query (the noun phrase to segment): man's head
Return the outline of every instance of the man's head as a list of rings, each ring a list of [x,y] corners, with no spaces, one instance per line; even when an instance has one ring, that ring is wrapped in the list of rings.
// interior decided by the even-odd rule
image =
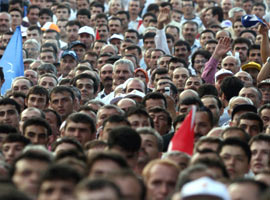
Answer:
[[[74,51],[70,50],[67,50],[63,52],[61,57],[60,64],[60,69],[59,69],[61,73],[64,76],[62,77],[66,77],[70,71],[74,69],[78,63],[78,59],[77,55]]]
[[[30,89],[28,93],[26,98],[25,103],[27,107],[35,107],[42,110],[46,108],[48,105],[49,99],[49,95],[48,90],[43,87],[39,86],[35,86],[31,88]]]
[[[151,108],[158,107],[156,106],[166,109],[167,107],[167,102],[166,98],[163,94],[156,92],[152,92],[154,93],[148,93],[143,99],[142,105],[143,103],[143,105],[146,109],[148,112]]]
[[[25,121],[23,125],[23,135],[27,138],[33,143],[31,144],[38,144],[42,145],[47,146],[48,141],[49,137],[52,133],[51,127],[50,126],[46,120],[42,118],[40,118],[36,117],[38,118],[32,118]]]
[[[233,56],[229,56],[225,57],[222,61],[221,66],[222,68],[230,71],[234,74],[236,74],[240,69],[240,64],[238,59]]]
[[[164,135],[168,133],[170,131],[172,123],[172,119],[169,112],[163,108],[159,107],[155,107],[148,110],[149,114],[152,119],[154,123],[154,128],[158,131],[160,135]]]
[[[87,115],[82,113],[73,113],[67,118],[65,127],[64,128],[63,136],[67,136],[76,138],[79,142],[83,145],[87,142],[92,140],[96,138],[96,127],[93,119]]]
[[[130,108],[126,114],[127,119],[130,123],[132,128],[135,129],[145,127],[153,127],[153,123],[151,118],[146,110],[142,108],[138,107],[132,107],[134,108]]]
[[[239,56],[241,63],[245,63],[247,61],[248,57],[247,58],[248,54],[247,55],[248,51],[248,50],[251,44],[251,41],[250,43],[249,39],[238,37],[240,38],[235,39],[232,45],[232,51],[235,56],[237,51],[239,54]]]
[[[190,45],[191,46],[192,46],[196,38],[196,36],[198,32],[198,24],[196,22],[190,21],[186,21],[188,22],[183,23],[182,28],[182,34],[186,42],[187,41]]]
[[[251,156],[251,153],[248,144],[240,140],[234,138],[230,138],[225,140],[219,148],[218,152],[224,163],[229,174],[231,179],[233,179],[239,177],[243,177],[249,170],[249,164]]]
[[[116,86],[117,86],[123,83],[129,78],[130,78],[134,76],[134,67],[133,63],[129,60],[125,59],[121,59],[117,61],[116,61],[113,66],[113,85]]]
[[[253,112],[245,112],[247,113],[243,113],[239,118],[237,122],[237,126],[244,129],[251,137],[257,135],[261,132],[263,131],[263,122],[259,115]]]
[[[0,15],[0,33],[2,34],[9,31],[11,27],[11,19],[12,21],[10,14],[6,12],[1,12]]]
[[[254,106],[257,108],[260,106],[262,98],[262,95],[260,91],[255,87],[251,86],[252,87],[243,87],[239,92],[239,96],[246,97],[252,100]]]
[[[127,161],[131,167],[135,166],[137,162],[139,150],[141,145],[141,139],[139,135],[136,131],[129,127],[123,126],[124,127],[119,127],[112,130],[109,135],[108,140],[108,149],[111,151],[116,152],[123,156]]]

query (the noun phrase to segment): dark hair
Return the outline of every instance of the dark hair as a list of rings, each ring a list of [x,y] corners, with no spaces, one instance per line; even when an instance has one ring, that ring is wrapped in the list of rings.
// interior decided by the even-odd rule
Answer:
[[[50,9],[44,8],[40,10],[39,15],[40,16],[44,15],[45,14],[51,17],[52,18],[53,17],[53,13]]]
[[[212,95],[203,95],[205,96],[201,97],[201,99],[206,98],[214,98],[217,102],[217,104],[220,110],[222,107],[222,103],[220,99],[219,100],[218,96]]]
[[[132,115],[139,115],[139,116],[141,115],[146,117],[150,120],[151,126],[153,129],[154,125],[152,118],[149,115],[147,111],[142,107],[138,106],[136,106],[134,107],[129,108],[125,115],[126,117],[127,118]]]
[[[186,46],[186,47],[189,53],[191,51],[191,47],[189,43],[183,40],[179,40],[175,42],[174,47],[175,48],[177,46]]]
[[[198,89],[198,93],[200,98],[206,95],[211,95],[218,96],[218,92],[215,86],[211,84],[205,84],[201,85]]]
[[[74,101],[75,97],[74,93],[73,93],[72,89],[66,86],[58,86],[54,87],[50,92],[50,95],[49,96],[51,101],[51,98],[52,94],[58,93],[62,93],[66,92],[69,93],[73,101]]]
[[[169,60],[168,66],[170,63],[178,63],[178,62],[183,64],[184,66],[184,68],[188,69],[188,66],[185,60],[181,58],[173,57]]]
[[[19,104],[14,100],[9,98],[2,98],[4,99],[0,99],[0,106],[12,105],[15,106],[15,110],[16,109],[18,114],[22,113],[21,112],[21,109]]]
[[[116,15],[121,14],[125,14],[129,22],[130,18],[129,12],[121,10],[122,11],[118,11],[116,14]]]
[[[249,144],[249,146],[251,146],[253,142],[265,142],[270,143],[270,135],[264,134],[259,134],[254,136],[250,139]]]
[[[266,5],[264,3],[260,2],[255,2],[252,7],[252,8],[256,6],[260,6],[264,8],[264,12],[266,9]]]
[[[167,125],[170,126],[172,125],[172,118],[170,114],[166,109],[159,107],[153,107],[155,108],[151,108],[149,111],[150,114],[151,112],[154,113],[162,112],[166,115],[167,119]]]
[[[40,7],[36,5],[30,5],[27,9],[27,13],[29,14],[32,9],[39,9],[40,11]]]
[[[17,129],[14,127],[10,125],[4,124],[0,124],[0,134],[4,134],[9,135],[7,134],[17,133]]]
[[[135,33],[137,37],[137,39],[139,39],[139,35],[140,36],[138,32],[139,31],[137,31],[133,29],[129,29],[125,32],[131,33]]]
[[[131,126],[129,121],[128,121],[126,117],[119,115],[111,115],[111,116],[104,120],[103,125],[103,129],[109,121],[109,123],[126,123],[127,126]]]
[[[88,20],[89,19],[91,18],[91,14],[89,10],[85,8],[83,9],[79,9],[76,15],[78,18],[78,15],[82,15],[87,16]]]
[[[30,31],[37,30],[40,36],[41,34],[42,36],[42,32],[41,28],[35,25],[33,25],[27,28],[29,29],[26,30]],[[39,8],[38,5],[37,7]]]
[[[25,146],[31,143],[31,141],[29,139],[18,133],[13,134],[12,132],[12,134],[8,134],[3,141],[2,144],[9,143],[19,142],[23,144]]]
[[[146,17],[150,16],[155,19],[157,19],[156,15],[150,12],[146,12],[143,16],[142,19],[144,20]]]
[[[147,32],[143,37],[143,43],[146,39],[153,38],[154,38],[156,34],[157,33],[151,32]]]
[[[52,162],[52,158],[46,153],[39,151],[25,151],[27,152],[23,153],[14,160],[13,164],[10,169],[9,173],[10,177],[14,177],[13,176],[16,170],[16,164],[21,160],[36,160],[41,162],[45,162],[49,164],[48,165]]]
[[[71,137],[60,137],[62,138],[58,138],[53,144],[52,143],[51,150],[54,152],[58,146],[59,145],[65,143],[67,143],[75,146],[77,151],[82,152],[80,153],[84,153],[82,145],[75,139]]]
[[[7,12],[10,13],[14,11],[19,12],[22,18],[23,18],[23,14],[21,10],[17,8],[12,8],[14,9],[11,9]]]
[[[244,86],[242,81],[236,77],[226,77],[222,82],[220,88],[222,92],[223,94],[224,92],[225,98],[228,102],[232,97],[237,96],[238,96],[239,92],[243,87]]]
[[[235,39],[232,44],[232,49],[234,49],[234,47],[236,44],[240,44],[245,43],[248,47],[248,49],[251,45],[251,43],[249,39],[241,37],[239,37]]]
[[[40,182],[40,186],[46,181],[56,181],[60,180],[67,181],[71,181],[76,185],[82,178],[80,174],[81,173],[78,173],[76,169],[75,169],[70,166],[62,164],[53,164],[47,169],[41,178]]]
[[[174,119],[173,124],[174,129],[176,132],[176,125],[179,123],[183,122],[186,116],[184,113],[183,115],[179,115]]]
[[[150,5],[148,6],[146,11],[148,12],[152,12],[150,11],[154,12],[158,12],[159,10],[159,5],[155,3],[150,3],[152,4],[148,4]]]
[[[77,26],[80,28],[81,28],[81,25],[79,21],[75,20],[71,20],[69,21],[68,21],[65,27],[72,26],[76,25]]]
[[[146,106],[146,101],[150,99],[156,99],[154,100],[161,99],[165,102],[164,103],[166,108],[167,108],[167,102],[166,98],[163,94],[156,92],[150,92],[152,93],[148,93],[143,99],[142,103],[145,108]]]
[[[238,127],[240,125],[240,121],[243,119],[252,120],[257,120],[255,121],[259,122],[259,128],[261,133],[263,130],[263,122],[259,115],[253,112],[245,112],[247,113],[243,113],[238,119],[237,124]]]
[[[70,16],[71,13],[70,8],[67,4],[61,3],[59,5],[58,3],[56,10],[59,9],[67,9]]]
[[[219,155],[221,152],[223,147],[226,146],[236,146],[241,148],[245,153],[248,159],[248,162],[250,162],[251,156],[251,152],[249,147],[247,143],[238,139],[239,138],[228,138],[224,140],[219,147],[217,151]]]
[[[197,55],[201,55],[202,56],[208,61],[210,59],[211,55],[211,53],[210,52],[205,50],[200,50],[200,49],[196,51],[192,54],[191,61],[193,67],[194,65],[195,59]]]
[[[221,133],[221,137],[223,138],[225,136],[223,135],[227,133],[225,132],[234,131],[241,131],[243,134],[245,138],[245,142],[248,142],[250,140],[250,136],[246,133],[244,129],[239,127],[228,127],[224,129]]]
[[[36,118],[31,118],[26,120],[23,124],[23,135],[25,135],[25,131],[28,126],[34,125],[41,126],[47,129],[47,137],[51,135],[52,134],[52,130],[48,122],[44,119],[40,117],[34,117]]]
[[[81,113],[74,113],[70,115],[69,115],[67,119],[66,120],[66,126],[68,125],[69,121],[71,121],[75,123],[82,123],[86,124],[90,126],[91,134],[95,134],[96,132],[96,126],[94,120],[89,116],[85,114]]]
[[[254,44],[252,45],[248,48],[248,52],[247,55],[250,56],[251,49],[252,50],[260,50],[261,46],[260,48],[260,45]]]
[[[218,15],[218,21],[221,22],[223,21],[223,12],[222,8],[218,6],[214,6],[214,7],[207,8],[206,11],[207,11],[211,9],[212,13],[213,17],[214,16]]]
[[[97,7],[102,8],[102,10],[103,14],[105,9],[104,5],[96,1],[94,1],[90,4],[90,8],[95,7]],[[90,10],[91,10],[92,9],[90,9]]]
[[[138,133],[133,129],[129,127],[125,126],[120,126],[122,127],[117,127],[115,128],[111,131],[110,132],[107,143],[108,143],[108,148],[111,149],[116,146],[120,146],[123,150],[130,152],[138,152],[140,148],[141,143],[141,139]]]
[[[207,107],[203,106],[199,107],[196,111],[197,112],[203,112],[207,113],[211,127],[215,126],[214,125],[214,121],[212,112]]]
[[[179,104],[182,105],[191,105],[195,104],[196,106],[201,107],[203,106],[203,104],[200,98],[198,97],[192,96],[188,96],[180,100]]]
[[[137,50],[139,55],[143,54],[142,53],[142,51],[140,47],[136,45],[131,45],[125,48],[128,50],[132,50],[136,49]]]
[[[81,74],[80,74],[73,78],[72,82],[73,86],[77,87],[76,86],[76,81],[80,79],[86,79],[84,78],[91,79],[93,82],[94,93],[96,93],[98,89],[98,85],[97,80],[94,76],[90,74],[83,73]]]
[[[26,100],[27,99],[28,99],[31,94],[35,94],[39,95],[47,97],[46,98],[46,104],[48,104],[49,98],[49,94],[48,90],[41,86],[36,85],[36,86],[31,87],[27,94]]]

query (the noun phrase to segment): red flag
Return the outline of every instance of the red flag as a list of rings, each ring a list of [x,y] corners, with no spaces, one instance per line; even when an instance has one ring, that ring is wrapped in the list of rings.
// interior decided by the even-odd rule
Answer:
[[[96,29],[96,40],[100,40],[100,36],[98,30],[99,29]]]
[[[190,155],[192,155],[194,146],[194,134],[196,107],[194,106],[192,106],[192,108],[179,128],[175,133],[173,137],[170,142],[169,146],[168,151],[179,151],[184,152]]]

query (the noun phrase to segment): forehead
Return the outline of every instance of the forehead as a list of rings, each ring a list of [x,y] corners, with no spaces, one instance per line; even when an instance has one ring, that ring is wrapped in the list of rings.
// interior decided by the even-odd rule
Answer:
[[[13,86],[17,85],[28,84],[30,85],[29,81],[25,79],[18,79],[20,80],[15,80],[13,84]]]
[[[16,109],[15,105],[9,104],[5,104],[7,105],[0,105],[0,111],[8,110],[13,109],[11,110],[16,110]]]
[[[71,94],[70,93],[66,91],[61,91],[63,92],[55,92],[51,94],[51,99],[56,98],[67,97],[71,97]]]
[[[22,118],[26,116],[27,116],[30,117],[28,116],[35,117],[40,117],[41,115],[41,113],[37,110],[24,110],[21,114],[21,116]]]
[[[67,123],[66,127],[69,128],[67,127],[81,128],[85,128],[90,129],[90,124],[86,123],[75,122],[70,120],[67,122]]]

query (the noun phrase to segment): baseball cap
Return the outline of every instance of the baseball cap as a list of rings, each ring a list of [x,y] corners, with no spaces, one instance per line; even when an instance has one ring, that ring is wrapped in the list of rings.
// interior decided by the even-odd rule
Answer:
[[[95,37],[95,33],[93,28],[88,26],[84,26],[80,28],[78,32],[78,34],[86,33],[92,35],[94,37]]]
[[[109,42],[110,41],[114,39],[124,40],[124,39],[123,35],[118,34],[114,34],[109,38]]]
[[[258,70],[259,72],[261,69],[261,65],[255,62],[250,62],[246,64],[241,66],[242,70],[245,71],[246,69],[250,69],[253,68]]]
[[[70,43],[69,48],[70,49],[74,47],[75,46],[79,45],[84,46],[82,47],[86,49],[86,45],[78,40],[76,41],[74,41]]]
[[[217,72],[215,74],[215,83],[216,81],[220,76],[225,75],[229,75],[227,76],[231,75],[232,77],[233,73],[231,71],[227,70],[222,68],[223,69],[221,69]]]
[[[259,88],[264,85],[270,85],[270,79],[266,79],[262,81],[258,84],[258,88]]]
[[[73,57],[77,62],[78,60],[78,58],[76,52],[72,50],[66,50],[62,53],[61,58],[62,58],[66,56],[70,56]]]
[[[230,197],[227,189],[225,185],[208,177],[203,177],[198,179],[197,179],[186,184],[182,187],[181,194],[180,193],[181,199],[185,200],[185,198],[189,197],[204,196],[208,196],[217,197],[223,200],[230,200]]]
[[[60,28],[55,24],[51,22],[46,22],[41,29],[43,31],[50,30],[54,30],[58,32],[59,34],[60,32]]]

